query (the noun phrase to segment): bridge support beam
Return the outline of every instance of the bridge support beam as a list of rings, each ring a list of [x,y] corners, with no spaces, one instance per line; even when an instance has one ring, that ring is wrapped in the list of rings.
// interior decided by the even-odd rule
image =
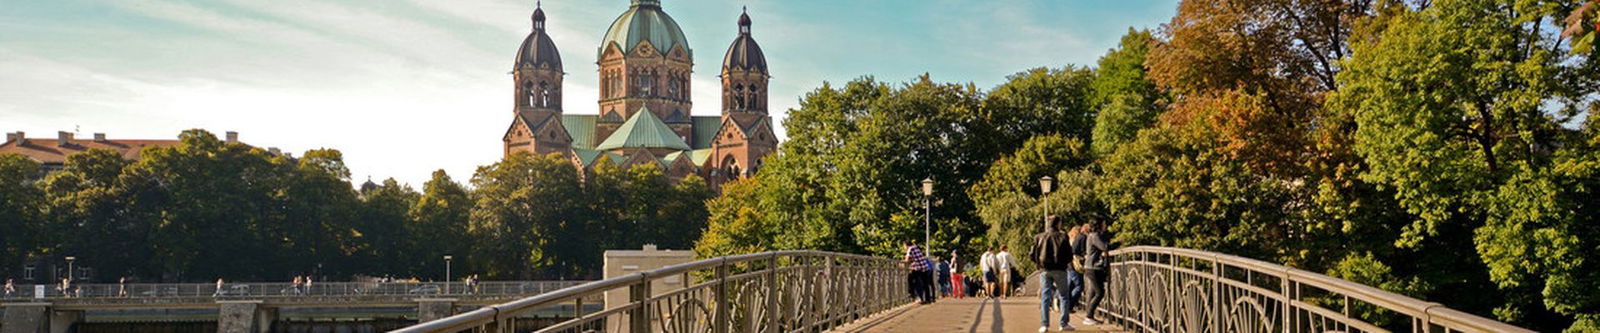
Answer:
[[[277,320],[277,313],[276,309],[262,306],[262,301],[255,300],[251,301],[219,301],[218,333],[263,333],[270,332],[272,324]]]
[[[0,306],[4,307],[4,317],[0,321],[0,333],[22,333],[45,332],[50,329],[50,303],[7,303]]]
[[[455,315],[455,303],[458,299],[417,299],[418,305],[418,310],[417,317],[419,323],[432,321]]]

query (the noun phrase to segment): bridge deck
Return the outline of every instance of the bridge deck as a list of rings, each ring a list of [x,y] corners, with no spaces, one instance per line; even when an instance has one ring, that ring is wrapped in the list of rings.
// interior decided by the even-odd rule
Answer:
[[[935,303],[926,305],[909,305],[832,330],[839,333],[874,332],[1037,332],[1039,321],[1038,296],[1020,296],[1002,300],[988,300],[983,298],[943,299]],[[1131,332],[1112,325],[1081,326],[1083,318],[1080,311],[1072,315],[1072,322],[1079,332]],[[1051,332],[1056,332],[1056,325],[1052,323]]]

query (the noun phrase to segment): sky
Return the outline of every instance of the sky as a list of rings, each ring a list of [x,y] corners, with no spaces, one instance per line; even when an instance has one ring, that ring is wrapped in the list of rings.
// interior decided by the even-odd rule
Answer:
[[[418,188],[439,168],[465,184],[476,168],[502,158],[501,138],[512,120],[511,66],[517,48],[530,31],[533,0],[0,0],[0,125],[0,132],[24,131],[34,138],[54,138],[56,131],[75,131],[81,137],[104,132],[112,139],[174,139],[182,130],[237,131],[244,143],[294,152],[327,147],[342,150],[355,182],[393,178]],[[745,6],[753,20],[753,36],[765,51],[772,76],[769,107],[778,125],[803,96],[826,82],[841,83],[868,75],[887,82],[904,82],[926,73],[939,82],[970,82],[986,89],[1002,83],[1007,75],[1034,67],[1091,66],[1131,28],[1157,28],[1174,14],[1178,0],[661,0],[664,10],[680,24],[694,52],[693,97],[696,115],[719,115],[718,65],[737,32],[736,19]],[[628,0],[546,0],[547,25],[565,63],[565,113],[597,114],[596,50],[607,28],[629,5]]]

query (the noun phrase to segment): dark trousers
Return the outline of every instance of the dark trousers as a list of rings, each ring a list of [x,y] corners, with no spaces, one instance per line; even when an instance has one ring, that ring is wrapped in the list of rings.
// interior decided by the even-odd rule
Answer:
[[[929,271],[911,271],[908,276],[908,282],[911,293],[911,295],[919,301],[926,302],[930,302],[934,300],[935,287],[934,280]]]
[[[1087,298],[1087,312],[1085,316],[1090,319],[1095,319],[1100,302],[1104,298],[1105,288],[1109,271],[1102,269],[1090,269],[1085,271],[1084,277],[1086,281],[1085,295]]]

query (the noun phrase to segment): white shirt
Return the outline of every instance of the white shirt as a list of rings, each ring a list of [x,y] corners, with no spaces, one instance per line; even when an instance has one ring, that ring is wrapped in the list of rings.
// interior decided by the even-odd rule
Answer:
[[[1013,256],[1007,251],[1003,251],[995,255],[995,261],[997,262],[997,266],[1001,272],[1009,272],[1016,263]]]
[[[980,269],[981,271],[986,273],[994,270],[995,262],[995,255],[991,252],[985,252],[982,256],[979,263]]]

